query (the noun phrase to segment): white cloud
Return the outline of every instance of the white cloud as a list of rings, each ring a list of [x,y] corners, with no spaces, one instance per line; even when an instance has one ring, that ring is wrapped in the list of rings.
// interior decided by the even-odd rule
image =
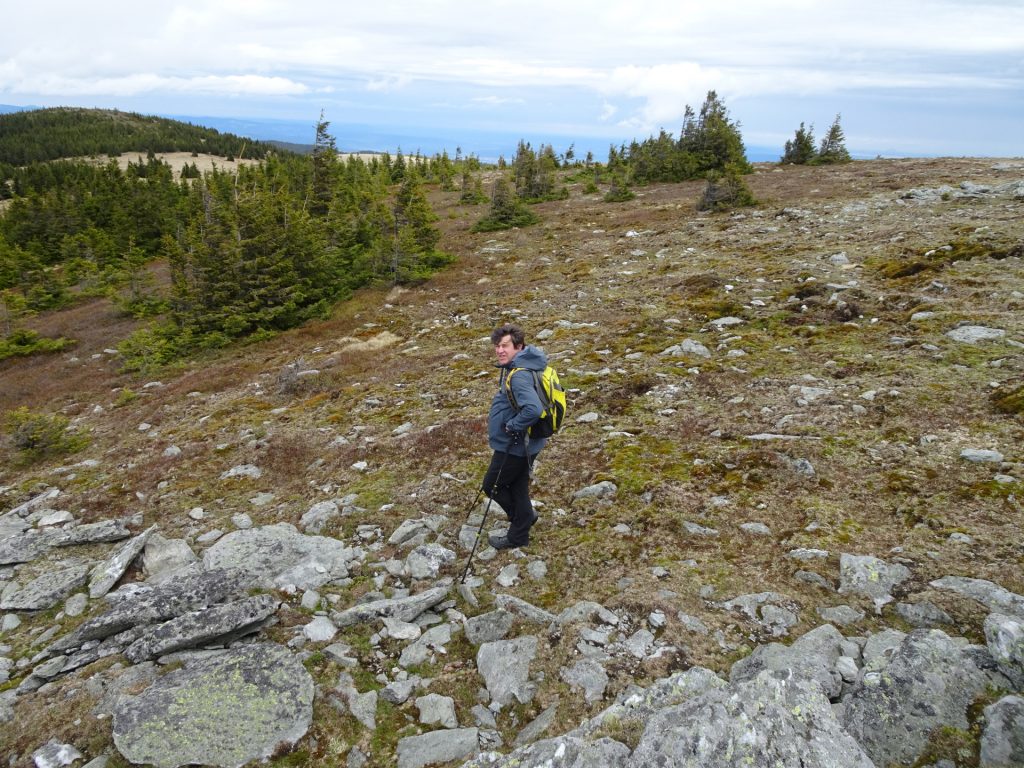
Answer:
[[[0,29],[0,94],[103,97],[242,96],[273,98],[329,95],[365,105],[401,100],[402,107],[428,109],[442,88],[453,103],[544,105],[548,113],[577,104],[581,113],[524,115],[524,120],[578,122],[598,112],[600,123],[645,131],[678,129],[684,105],[699,106],[710,88],[727,100],[830,97],[841,103],[849,94],[999,89],[1024,91],[1024,2],[988,0],[967,4],[959,0],[833,0],[824,7],[813,0],[738,0],[714,4],[696,0],[491,0],[484,7],[468,0],[433,0],[429,4],[391,0],[362,4],[309,0],[299,7],[285,0],[171,0],[157,5],[111,0],[90,4],[69,0],[36,0],[31,3],[7,3]],[[495,93],[470,101],[482,88]]]

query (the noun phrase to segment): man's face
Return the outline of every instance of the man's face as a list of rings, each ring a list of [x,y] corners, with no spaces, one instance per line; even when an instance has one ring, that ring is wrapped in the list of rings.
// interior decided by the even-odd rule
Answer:
[[[499,365],[505,365],[514,357],[516,353],[522,349],[522,346],[516,347],[510,335],[505,335],[494,347],[496,355]]]

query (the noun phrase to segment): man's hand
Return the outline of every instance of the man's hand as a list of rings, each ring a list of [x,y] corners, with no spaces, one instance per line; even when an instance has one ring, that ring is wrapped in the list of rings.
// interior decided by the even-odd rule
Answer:
[[[522,432],[511,428],[509,424],[505,423],[503,426],[503,430],[511,439],[512,445],[518,444],[522,438]]]

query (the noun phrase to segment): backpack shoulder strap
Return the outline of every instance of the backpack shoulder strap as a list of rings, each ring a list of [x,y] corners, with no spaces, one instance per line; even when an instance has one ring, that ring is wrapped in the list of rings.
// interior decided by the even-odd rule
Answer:
[[[532,374],[534,388],[541,402],[542,410],[546,409],[551,405],[544,388],[543,383],[542,373],[532,369],[518,368],[514,368],[509,371],[504,380],[504,388],[510,404],[516,411],[520,410],[513,393],[511,385],[511,378],[514,373],[525,370]]]

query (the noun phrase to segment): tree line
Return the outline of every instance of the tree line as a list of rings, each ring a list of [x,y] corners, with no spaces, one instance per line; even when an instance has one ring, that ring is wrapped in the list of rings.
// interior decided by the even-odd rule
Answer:
[[[276,149],[272,144],[245,138],[180,121],[122,111],[58,107],[4,114],[0,115],[0,177],[9,179],[14,168],[66,158],[92,157],[99,155],[118,155],[125,152],[199,152],[224,157],[262,158]]]

